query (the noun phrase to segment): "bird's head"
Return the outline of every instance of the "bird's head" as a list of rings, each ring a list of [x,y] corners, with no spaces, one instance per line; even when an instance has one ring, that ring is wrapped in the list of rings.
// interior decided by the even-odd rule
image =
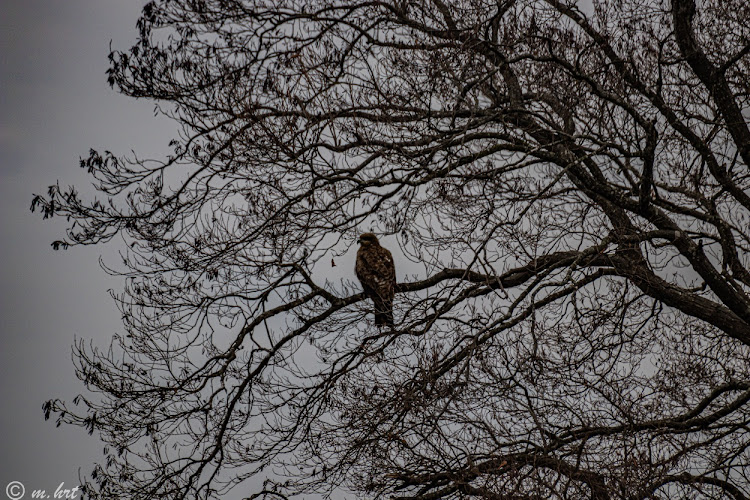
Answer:
[[[364,233],[359,236],[358,242],[360,245],[365,246],[371,245],[372,246],[379,246],[379,242],[375,234],[371,233]]]

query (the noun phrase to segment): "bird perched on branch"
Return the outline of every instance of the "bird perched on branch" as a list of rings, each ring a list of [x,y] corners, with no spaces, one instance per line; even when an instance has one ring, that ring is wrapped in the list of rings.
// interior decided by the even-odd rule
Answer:
[[[365,295],[374,302],[375,325],[394,326],[393,311],[393,303],[396,281],[394,261],[390,251],[381,246],[376,236],[372,233],[363,233],[358,240],[360,247],[357,253],[355,272],[362,285]]]

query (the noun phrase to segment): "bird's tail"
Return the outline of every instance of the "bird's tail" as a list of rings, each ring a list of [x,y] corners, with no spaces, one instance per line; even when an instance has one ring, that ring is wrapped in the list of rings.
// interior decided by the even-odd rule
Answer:
[[[378,300],[375,304],[375,309],[374,313],[375,317],[375,325],[385,325],[390,327],[394,327],[394,321],[393,312],[392,301],[386,301]]]

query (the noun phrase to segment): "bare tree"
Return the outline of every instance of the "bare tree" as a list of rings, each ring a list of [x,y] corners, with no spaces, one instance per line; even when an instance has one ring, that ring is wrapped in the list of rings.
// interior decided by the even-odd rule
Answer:
[[[601,0],[586,9],[569,0],[157,0],[146,5],[138,24],[140,37],[130,50],[110,54],[109,82],[125,95],[150,99],[180,127],[167,158],[146,160],[93,152],[80,164],[89,170],[103,199],[89,200],[55,186],[32,202],[44,215],[70,218],[69,234],[57,246],[92,244],[122,237],[124,290],[116,296],[127,332],[104,351],[80,342],[74,350],[78,373],[89,391],[74,403],[49,401],[45,414],[100,434],[111,450],[86,486],[90,495],[102,498],[218,498],[236,486],[250,498],[278,498],[344,489],[370,498],[748,498],[750,494],[750,193],[750,4],[743,0],[709,1]],[[400,269],[393,329],[373,326],[370,305],[353,281],[325,279],[332,259],[349,250],[359,233],[373,229],[423,269],[408,280]],[[267,478],[261,490],[246,490],[252,477]]]

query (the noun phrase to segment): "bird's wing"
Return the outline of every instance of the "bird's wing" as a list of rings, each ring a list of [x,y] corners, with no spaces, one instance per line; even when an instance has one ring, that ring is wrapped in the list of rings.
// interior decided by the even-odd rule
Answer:
[[[395,281],[395,268],[392,254],[386,249],[381,247],[377,249],[377,258],[373,259],[373,272],[376,281],[379,294],[385,298],[389,298],[393,296]]]

